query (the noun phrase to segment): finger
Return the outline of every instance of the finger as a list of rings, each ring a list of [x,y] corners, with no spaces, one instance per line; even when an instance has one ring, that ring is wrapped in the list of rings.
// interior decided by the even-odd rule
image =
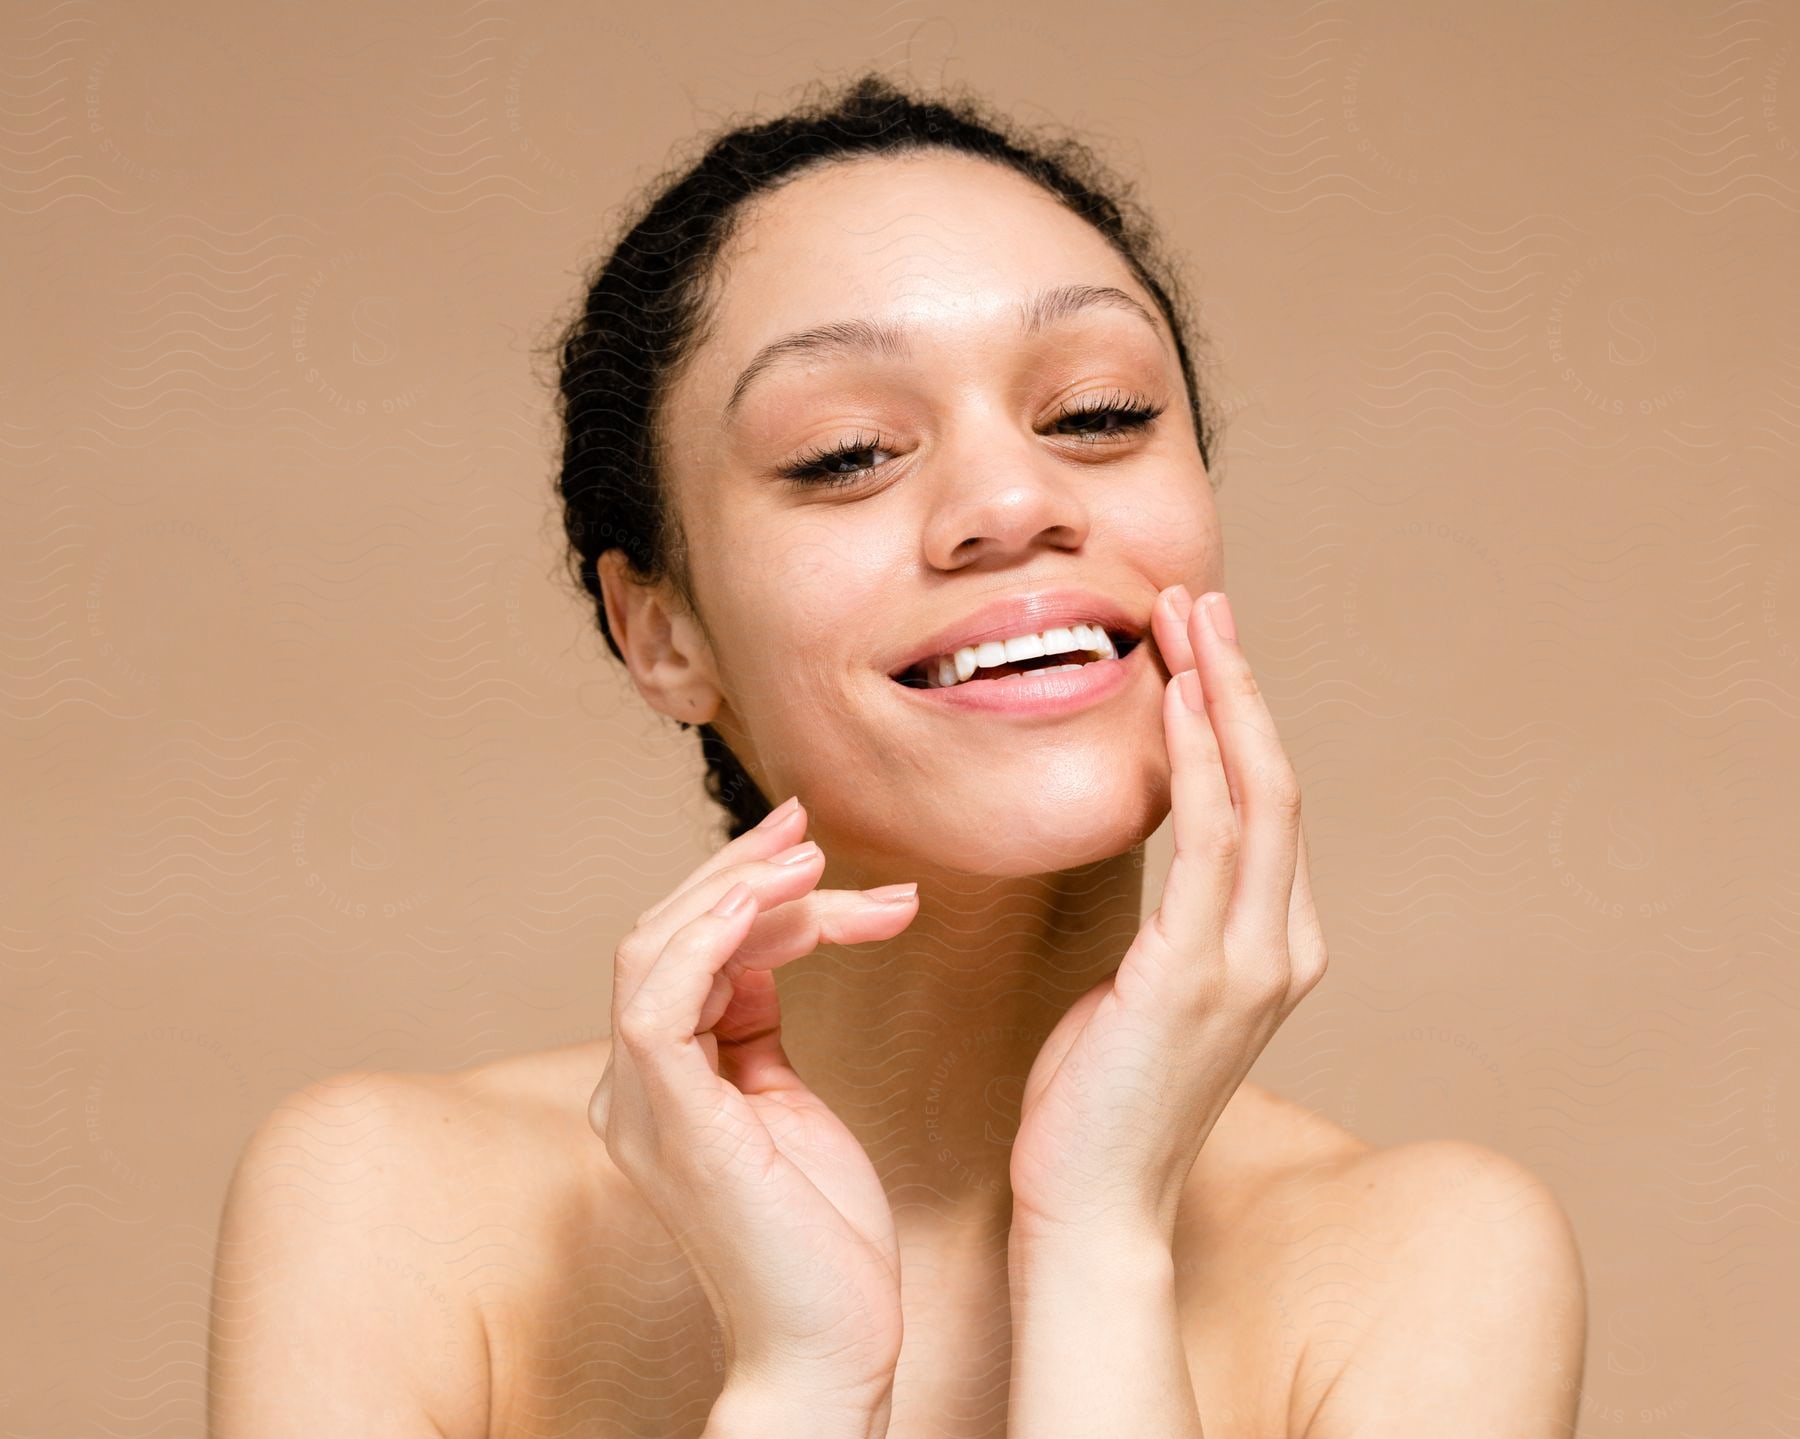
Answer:
[[[1152,610],[1152,632],[1156,649],[1170,675],[1194,668],[1194,654],[1185,629],[1193,600],[1186,586],[1177,584],[1161,592]]]
[[[775,975],[772,970],[750,970],[737,977],[729,1003],[708,1035],[703,1037],[713,1040],[719,1073],[746,1095],[804,1089],[781,1042],[781,1019]]]
[[[824,854],[811,842],[770,856],[716,870],[670,898],[658,913],[642,922],[621,945],[615,957],[614,1008],[629,1002],[673,932],[718,901],[735,883],[749,883],[759,896],[759,912],[738,964],[772,967],[809,952],[823,942],[852,943],[891,935],[895,930],[868,929],[867,914],[885,914],[880,902],[883,891],[833,890],[810,894],[824,870]],[[798,948],[789,931],[799,930],[819,937]]]
[[[685,1017],[693,1009],[691,1033],[717,1032],[728,1015],[738,988],[757,993],[764,987],[751,978],[816,951],[825,943],[851,944],[894,937],[913,921],[918,910],[917,885],[886,886],[875,890],[811,890],[822,870],[823,856],[815,853],[805,863],[789,866],[766,862],[734,867],[708,881],[721,887],[719,900],[697,918],[712,914],[740,886],[756,896],[756,914],[730,952],[721,957],[675,942],[695,921],[676,927],[629,992],[620,994],[618,1006],[672,1004]],[[735,1034],[728,1028],[717,1036],[728,1043],[746,1044],[753,1034]],[[649,942],[658,927],[654,923],[633,938],[637,944]],[[704,975],[676,972],[681,965],[692,971],[705,965]],[[716,1047],[706,1046],[708,1058],[716,1058]],[[697,1005],[689,1005],[693,993],[701,995]],[[661,922],[671,922],[672,909]],[[682,903],[697,899],[692,893]]]
[[[752,1088],[792,1074],[778,1040],[778,1010],[774,1006],[773,967],[815,951],[824,942],[857,942],[894,936],[911,923],[917,912],[916,893],[881,902],[867,899],[862,891],[836,891],[811,895],[782,907],[791,911],[764,936],[754,969],[744,970],[741,953],[761,903],[753,885],[739,880],[711,908],[676,931],[627,1004],[617,1025],[631,1023],[643,1043],[661,1047],[711,1039],[697,1049],[711,1074],[726,1073],[720,1066],[728,1059],[740,1076],[749,1070]],[[718,944],[716,920],[740,920],[729,947]]]
[[[1163,592],[1152,612],[1153,631],[1171,675],[1196,668],[1196,658],[1188,628],[1194,605],[1193,597],[1185,585],[1176,585]],[[1241,830],[1242,818],[1240,796],[1227,773],[1227,783],[1230,788],[1233,811]]]
[[[879,891],[826,891],[810,893],[762,916],[723,972],[732,989],[709,1028],[718,1072],[746,1094],[804,1088],[781,1043],[779,1006],[773,969],[826,943],[855,943],[891,937],[904,929],[917,915],[916,894],[881,900],[869,897]]]
[[[1286,954],[1287,921],[1297,861],[1300,803],[1298,782],[1254,674],[1234,636],[1230,607],[1220,592],[1210,592],[1196,601],[1187,627],[1214,732],[1219,742],[1228,783],[1235,796],[1240,816],[1241,845],[1227,926],[1264,952]]]
[[[706,1052],[696,1043],[701,1014],[717,975],[740,944],[756,915],[759,900],[753,886],[740,882],[732,885],[720,901],[684,924],[671,935],[633,995],[614,1014],[615,1046],[624,1049],[637,1082],[646,1091],[660,1091],[680,1099],[716,1074]]]
[[[852,944],[893,937],[908,925],[918,912],[917,886],[885,886],[875,890],[817,889],[763,912],[731,962],[731,972],[772,969],[828,944]]]
[[[614,1009],[628,1002],[672,935],[681,927],[717,903],[734,884],[747,881],[758,893],[762,911],[797,896],[816,884],[825,867],[822,853],[814,843],[809,842],[723,866],[710,861],[695,872],[697,877],[665,898],[661,905],[645,913],[616,951],[614,971]]]
[[[1216,736],[1202,701],[1197,709],[1189,700],[1187,688],[1196,679],[1191,671],[1177,674],[1163,687],[1164,730],[1171,771],[1171,824],[1174,852],[1155,919],[1159,931],[1177,955],[1197,961],[1218,951],[1236,864],[1238,836]]]
[[[804,837],[809,817],[798,797],[793,795],[750,830],[722,846],[688,874],[675,888],[639,917],[640,924],[656,918],[675,900],[698,884],[725,869],[750,860],[767,858],[796,844]]]

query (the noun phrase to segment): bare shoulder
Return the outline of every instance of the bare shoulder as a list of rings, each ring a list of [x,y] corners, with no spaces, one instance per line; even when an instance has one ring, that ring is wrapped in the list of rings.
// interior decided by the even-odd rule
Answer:
[[[269,1403],[321,1424],[333,1416],[349,1424],[384,1413],[401,1426],[407,1413],[448,1439],[486,1434],[487,1395],[486,1339],[479,1314],[469,1298],[465,1219],[454,1199],[455,1176],[467,1173],[469,1114],[430,1076],[354,1071],[312,1082],[288,1094],[270,1110],[240,1152],[223,1202],[216,1249],[209,1334],[208,1412],[213,1432],[248,1432]]]
[[[569,1256],[557,1246],[571,1226],[587,1231],[603,1230],[630,1201],[630,1192],[587,1120],[589,1102],[606,1066],[610,1040],[599,1040],[516,1053],[462,1070],[408,1074],[396,1078],[416,1091],[415,1117],[434,1131],[435,1180],[448,1183],[460,1222],[488,1226],[492,1240],[505,1246],[515,1273],[524,1281],[540,1271],[554,1279]],[[483,1290],[484,1306],[493,1293]]]
[[[1374,1151],[1374,1146],[1320,1113],[1247,1081],[1240,1086],[1210,1132],[1189,1182],[1189,1231],[1197,1241],[1221,1241],[1236,1249],[1260,1240],[1283,1248],[1291,1243],[1294,1223],[1306,1224],[1344,1169]],[[1268,1256],[1258,1253],[1251,1262],[1261,1268]]]
[[[1578,1405],[1586,1326],[1585,1282],[1573,1227],[1553,1189],[1523,1163],[1501,1152],[1465,1140],[1433,1139],[1380,1147],[1358,1140],[1291,1167],[1274,1180],[1275,1208],[1290,1221],[1284,1240],[1307,1264],[1294,1272],[1293,1313],[1304,1318],[1304,1343],[1293,1377],[1288,1432],[1317,1439],[1357,1433],[1398,1413],[1408,1417],[1396,1435],[1437,1433],[1472,1420],[1509,1432],[1542,1432],[1574,1418]]]
[[[233,1174],[221,1219],[214,1287],[209,1393],[221,1425],[256,1402],[273,1374],[293,1371],[292,1353],[307,1353],[313,1387],[333,1391],[346,1420],[360,1413],[358,1385],[375,1406],[398,1385],[445,1439],[488,1435],[495,1406],[503,1400],[520,1315],[533,1315],[566,1281],[567,1237],[613,1214],[604,1148],[585,1123],[586,1102],[605,1065],[605,1042],[517,1054],[449,1071],[350,1071],[308,1083],[277,1102],[245,1145]]]
[[[1210,1397],[1223,1434],[1280,1432],[1317,1439],[1380,1429],[1397,1437],[1451,1432],[1477,1413],[1497,1432],[1548,1432],[1577,1406],[1586,1320],[1585,1289],[1572,1226],[1551,1188],[1521,1162],[1473,1142],[1440,1139],[1379,1147],[1303,1105],[1246,1082],[1218,1119],[1191,1180],[1180,1267],[1194,1274],[1189,1344],[1199,1385],[1218,1367]],[[1228,1376],[1260,1375],[1252,1389]],[[1211,1319],[1209,1313],[1230,1313],[1231,1325]]]
[[[1285,1216],[1289,1222],[1269,1233],[1288,1245],[1315,1228],[1322,1240],[1335,1227],[1346,1226],[1344,1241],[1391,1250],[1397,1258],[1420,1252],[1449,1235],[1471,1241],[1484,1234],[1495,1243],[1538,1246],[1554,1257],[1574,1257],[1573,1229],[1554,1191],[1521,1161],[1468,1140],[1433,1139],[1379,1147],[1320,1114],[1257,1085],[1245,1083],[1215,1127],[1206,1148],[1218,1150],[1212,1175],[1197,1165],[1195,1183],[1212,1186],[1205,1199],[1210,1211],[1230,1220],[1252,1212]]]

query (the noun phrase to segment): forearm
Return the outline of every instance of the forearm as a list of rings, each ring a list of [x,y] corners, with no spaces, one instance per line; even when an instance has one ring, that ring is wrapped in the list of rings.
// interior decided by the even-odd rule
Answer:
[[[1204,1439],[1176,1305],[1174,1265],[1169,1245],[1149,1232],[1129,1237],[1082,1236],[1034,1237],[1014,1232],[1009,1250],[1013,1339],[1008,1432],[1015,1439],[1095,1439],[1116,1435],[1145,1439]]]

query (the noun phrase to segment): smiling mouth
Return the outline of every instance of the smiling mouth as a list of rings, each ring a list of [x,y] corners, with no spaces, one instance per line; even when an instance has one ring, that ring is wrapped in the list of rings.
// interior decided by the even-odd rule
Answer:
[[[967,679],[954,681],[952,686],[1049,669],[1075,668],[1111,659],[1124,660],[1142,641],[1142,637],[1123,629],[1107,629],[1104,634],[1114,653],[1110,656],[1090,650],[1075,649],[986,666],[978,663]],[[941,656],[919,662],[890,677],[900,684],[914,688],[946,688],[927,676],[928,671],[940,661]]]

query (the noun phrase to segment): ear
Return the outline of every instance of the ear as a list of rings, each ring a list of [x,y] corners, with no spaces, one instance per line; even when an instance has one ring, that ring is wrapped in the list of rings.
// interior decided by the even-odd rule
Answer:
[[[667,582],[648,586],[633,577],[623,551],[613,548],[600,555],[597,565],[609,627],[639,694],[657,711],[690,724],[710,723],[722,704],[722,694],[716,678],[710,647],[694,618],[681,606]]]

